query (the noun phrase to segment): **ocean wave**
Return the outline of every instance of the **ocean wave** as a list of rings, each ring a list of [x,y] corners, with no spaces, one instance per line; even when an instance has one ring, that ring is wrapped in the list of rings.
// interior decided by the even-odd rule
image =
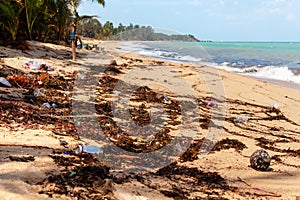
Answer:
[[[279,67],[277,66],[268,66],[260,68],[255,68],[250,71],[245,69],[246,74],[252,75],[256,77],[267,78],[291,82],[300,83],[300,75],[298,75],[294,74],[292,70],[286,66]]]
[[[161,48],[148,46],[147,43],[126,42],[121,48],[124,51],[130,51],[142,55],[157,58],[168,60],[181,62],[203,64],[208,65],[236,73],[247,75],[259,78],[272,79],[281,81],[292,82],[299,84],[300,82],[300,67],[293,68],[287,65],[272,65],[271,61],[257,60],[247,60],[237,59],[229,61],[222,62],[222,59],[216,60],[216,62],[212,59],[203,58],[196,57],[189,55],[185,52],[181,52],[179,48],[178,51],[173,50],[169,50],[166,48]]]
[[[141,55],[152,57],[159,58],[167,60],[182,62],[201,62],[202,60],[201,58],[197,58],[189,55],[179,55],[179,53],[159,48],[152,48],[148,46],[145,44],[131,42],[127,42],[123,44],[122,44],[120,48],[121,48],[121,51],[130,52],[134,52]]]
[[[257,66],[245,67],[243,68],[239,67],[235,67],[229,66],[229,63],[222,63],[222,64],[218,66],[218,68],[233,72],[247,75],[259,78],[273,79],[276,80],[292,82],[296,83],[300,83],[300,76],[299,71],[300,69],[292,69],[287,66],[263,66],[265,67]]]

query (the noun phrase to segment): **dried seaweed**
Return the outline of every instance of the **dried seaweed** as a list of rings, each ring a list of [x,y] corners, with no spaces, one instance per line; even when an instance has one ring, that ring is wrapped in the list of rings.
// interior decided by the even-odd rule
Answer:
[[[35,160],[34,156],[9,156],[9,158],[11,161],[26,162],[34,161]]]

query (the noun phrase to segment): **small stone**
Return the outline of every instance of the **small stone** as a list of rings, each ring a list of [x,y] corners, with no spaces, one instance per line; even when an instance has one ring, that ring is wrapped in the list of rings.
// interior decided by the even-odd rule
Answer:
[[[260,150],[256,150],[251,156],[250,159],[250,163],[252,168],[261,171],[267,171],[270,165],[271,159],[271,158],[267,152],[265,150],[259,149]]]

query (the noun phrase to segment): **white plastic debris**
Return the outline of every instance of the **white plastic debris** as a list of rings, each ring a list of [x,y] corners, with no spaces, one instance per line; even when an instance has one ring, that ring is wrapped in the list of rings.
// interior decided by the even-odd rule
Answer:
[[[45,90],[42,88],[38,89],[40,88],[36,88],[34,91],[34,96],[37,97],[46,97],[45,92],[44,94]]]
[[[102,151],[99,147],[95,146],[92,146],[81,144],[73,151],[77,154],[84,153],[98,154],[102,152]]]
[[[216,108],[218,107],[218,102],[214,101],[205,101],[206,106],[210,106]]]
[[[250,119],[246,116],[236,116],[234,120],[236,122],[243,123],[248,121]]]
[[[278,109],[279,108],[279,104],[280,103],[276,102],[272,105],[273,108]]]
[[[8,87],[11,87],[12,86],[6,78],[2,77],[0,77],[0,83]]]
[[[182,152],[183,151],[182,146],[178,143],[176,143],[175,148],[178,152]]]
[[[165,104],[171,104],[171,102],[165,95],[163,100]]]
[[[57,108],[58,107],[57,104],[53,103],[52,104],[51,106],[54,108]]]
[[[52,69],[49,64],[48,64],[44,62],[36,61],[32,61],[32,60],[30,61],[26,61],[24,64],[24,68],[32,70],[36,70],[45,69],[43,70],[51,71]]]
[[[86,77],[86,75],[82,73],[79,73],[78,72],[77,77],[81,79],[85,79]]]
[[[47,102],[45,103],[43,103],[41,107],[44,108],[50,109],[51,107],[51,105]]]

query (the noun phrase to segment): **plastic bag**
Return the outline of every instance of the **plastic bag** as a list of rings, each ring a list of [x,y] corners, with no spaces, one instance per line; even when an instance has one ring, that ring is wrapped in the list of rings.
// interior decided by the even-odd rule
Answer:
[[[53,70],[52,69],[49,64],[45,63],[46,62],[32,61],[27,61],[24,63],[24,67],[27,69],[34,70],[38,70],[43,69],[49,71]]]

